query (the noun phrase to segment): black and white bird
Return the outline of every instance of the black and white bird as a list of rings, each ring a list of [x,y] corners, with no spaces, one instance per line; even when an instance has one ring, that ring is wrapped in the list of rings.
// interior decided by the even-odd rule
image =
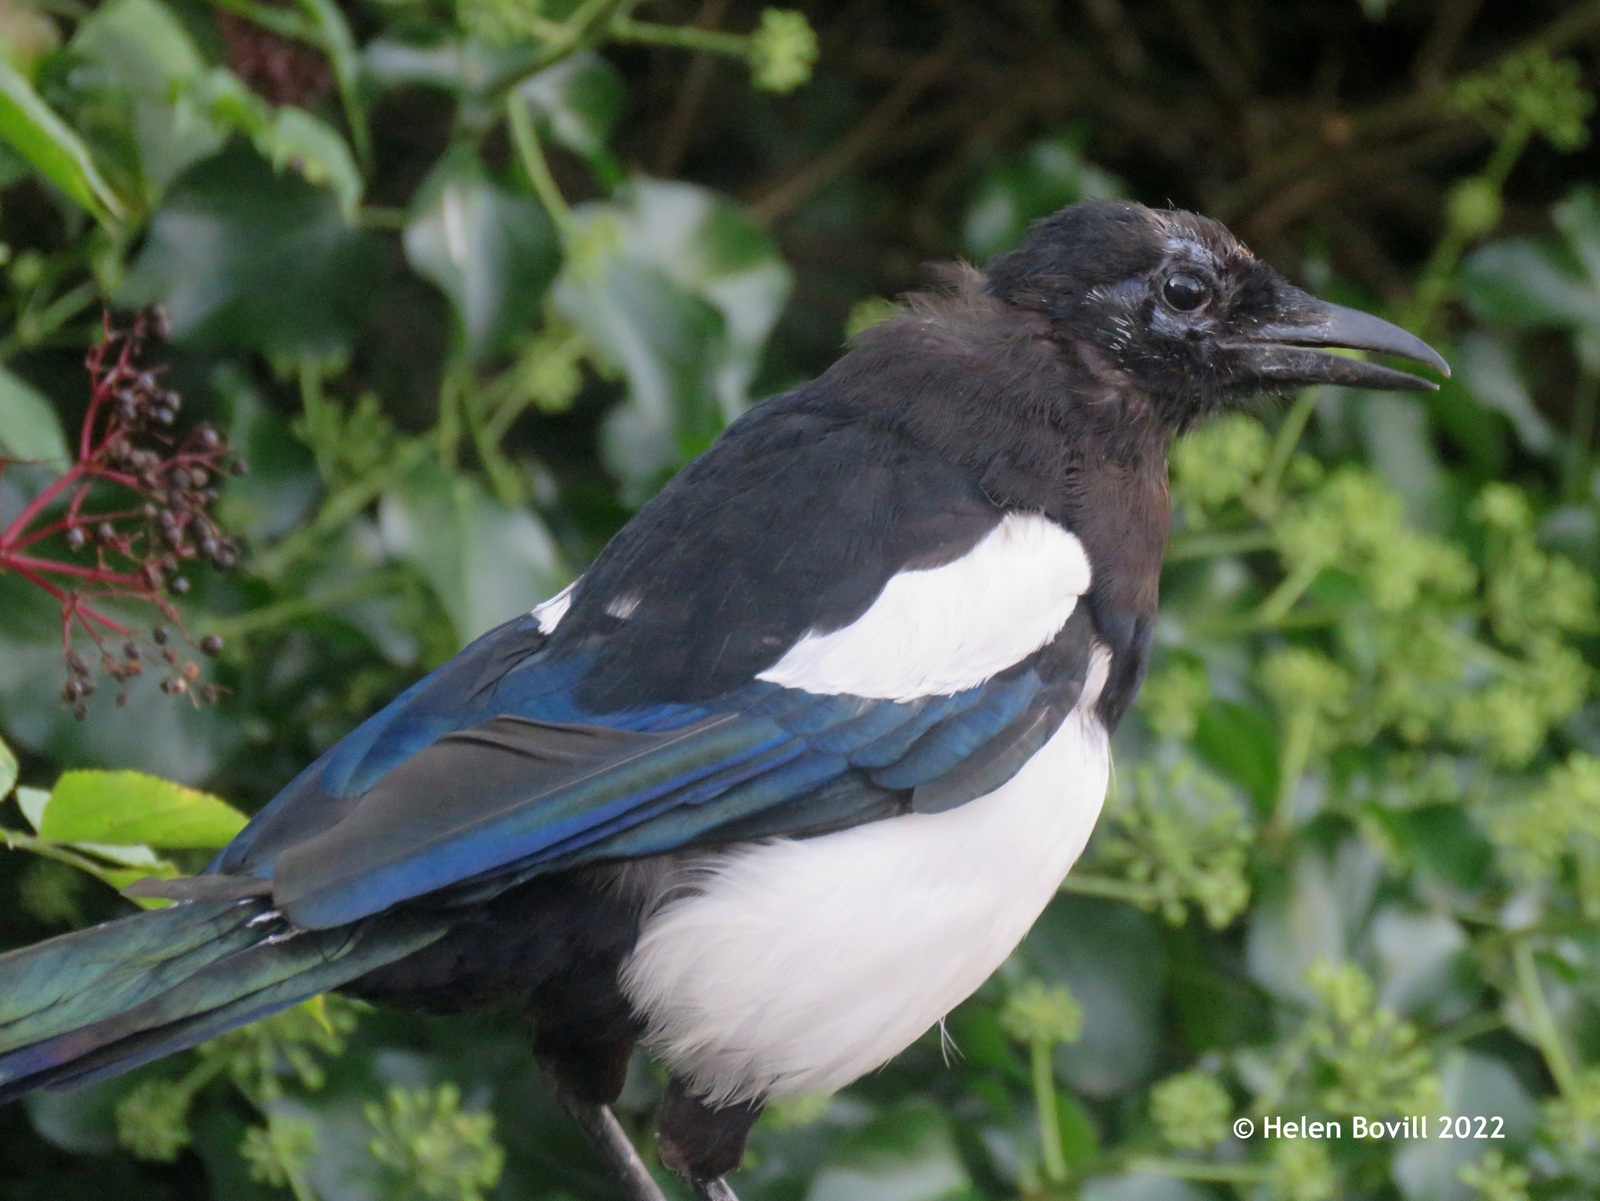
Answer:
[[[966,268],[863,336],[821,377],[755,407],[648,503],[569,590],[480,639],[350,734],[295,779],[198,878],[147,887],[184,902],[0,957],[0,1099],[113,1074],[331,988],[434,1011],[519,999],[533,1017],[537,1054],[558,1095],[643,1198],[655,1187],[608,1112],[637,1043],[670,1070],[659,1131],[661,1159],[705,1197],[721,1196],[763,1102],[836,1090],[895,1056],[979,986],[1021,941],[1084,847],[1106,794],[1109,737],[1137,693],[1149,654],[1169,518],[1166,454],[1179,432],[1254,395],[1321,383],[1423,390],[1430,382],[1320,347],[1375,350],[1449,370],[1429,346],[1391,324],[1294,289],[1210,219],[1128,203],[1083,202],[1043,220],[983,272]]]

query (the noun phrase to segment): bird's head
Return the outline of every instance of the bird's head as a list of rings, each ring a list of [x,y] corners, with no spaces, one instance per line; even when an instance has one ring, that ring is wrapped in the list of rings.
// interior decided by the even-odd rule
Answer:
[[[1321,300],[1293,286],[1248,251],[1218,222],[1186,212],[1150,209],[1130,202],[1085,200],[1033,224],[1017,249],[995,258],[986,271],[991,292],[1001,300],[1043,314],[1057,339],[1073,346],[1096,367],[1127,377],[1158,404],[1164,418],[1182,427],[1209,413],[1255,396],[1317,383],[1386,389],[1433,390],[1435,383],[1380,365],[1317,348],[1362,349],[1419,361],[1448,376],[1447,363],[1422,340],[1372,315]]]

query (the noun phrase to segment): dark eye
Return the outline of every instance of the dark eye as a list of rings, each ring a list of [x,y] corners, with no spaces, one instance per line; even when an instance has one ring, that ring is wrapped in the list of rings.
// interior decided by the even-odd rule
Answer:
[[[1175,273],[1167,278],[1162,285],[1162,297],[1172,309],[1183,312],[1191,312],[1200,308],[1209,300],[1211,292],[1209,285],[1201,279],[1189,273]]]

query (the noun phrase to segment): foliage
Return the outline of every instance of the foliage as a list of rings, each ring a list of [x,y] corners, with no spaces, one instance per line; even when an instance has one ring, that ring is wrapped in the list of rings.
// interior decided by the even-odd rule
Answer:
[[[1316,11],[1339,63],[1279,79],[1259,49],[1305,39],[1307,5],[1235,5],[1223,26],[1194,22],[1209,6],[1090,5],[1050,26],[1036,6],[944,5],[960,55],[928,40],[920,7],[707,5],[706,27],[664,1],[640,17],[630,0],[110,1],[94,6],[0,0],[0,655],[0,935],[11,946],[127,910],[112,890],[198,863],[319,750],[477,633],[560,589],[637,505],[754,399],[821,370],[841,339],[883,318],[918,257],[1004,250],[1030,219],[1087,194],[1178,198],[1228,221],[1281,267],[1329,295],[1397,316],[1439,343],[1458,372],[1435,399],[1319,391],[1197,429],[1173,453],[1174,532],[1152,675],[1118,738],[1119,777],[1090,850],[1011,964],[904,1057],[840,1095],[773,1107],[757,1128],[739,1190],[750,1201],[857,1197],[1559,1201],[1600,1191],[1600,729],[1592,696],[1600,535],[1593,447],[1600,388],[1600,194],[1589,188],[1593,13],[1544,5],[1457,28],[1458,6],[1355,4]],[[495,1015],[425,1020],[328,997],[107,1083],[0,1111],[0,1197],[453,1198],[614,1196],[603,1167],[543,1094],[521,1024]],[[55,699],[63,620],[94,623],[18,574],[141,571],[175,509],[177,544],[141,597],[164,615],[133,623],[107,598],[104,620],[151,633],[136,656],[108,641],[125,707]],[[1259,1132],[1266,1117],[1436,1121],[1441,1114],[1501,1116],[1505,1139],[1274,1139]],[[110,456],[109,404],[131,383],[151,480],[130,508]],[[183,628],[216,632],[215,705],[197,706],[151,678],[190,679],[179,651]],[[161,306],[171,335],[125,365],[101,315]],[[641,1062],[618,1109],[642,1135],[662,1082]],[[251,473],[216,481],[236,453]]]

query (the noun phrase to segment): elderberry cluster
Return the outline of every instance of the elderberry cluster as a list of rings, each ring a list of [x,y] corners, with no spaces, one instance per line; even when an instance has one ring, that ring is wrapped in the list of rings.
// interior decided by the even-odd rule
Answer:
[[[220,694],[217,684],[199,681],[203,671],[198,661],[180,655],[172,644],[172,633],[166,625],[158,624],[152,627],[150,638],[155,645],[154,656],[161,661],[163,673],[159,688],[169,695],[193,694],[201,703],[214,703]],[[127,683],[143,675],[147,662],[145,650],[138,641],[130,638],[118,650],[103,644],[99,648],[99,670],[118,684],[116,703],[120,708],[128,702]],[[77,650],[69,649],[64,656],[69,675],[62,689],[62,697],[80,720],[87,716],[87,701],[98,689],[89,662]],[[211,633],[194,644],[206,657],[216,657],[223,649],[223,639]]]
[[[72,464],[0,532],[0,570],[14,569],[61,603],[66,678],[62,698],[81,718],[96,687],[91,663],[118,685],[118,704],[127,702],[126,684],[152,667],[161,674],[161,690],[206,701],[216,699],[216,686],[200,683],[201,666],[182,652],[185,645],[212,657],[221,651],[221,640],[213,635],[195,642],[184,631],[174,600],[191,590],[184,566],[196,560],[224,570],[236,567],[242,551],[212,515],[222,478],[243,473],[246,467],[217,429],[204,423],[181,435],[177,430],[183,398],[161,382],[162,369],[142,364],[147,341],[165,334],[165,323],[158,311],[137,315],[125,329],[104,322],[104,337],[85,356],[92,391]],[[150,604],[158,613],[146,647],[136,631],[100,605],[106,601]],[[68,554],[64,561],[39,556],[33,548],[57,538]],[[87,657],[72,646],[79,633],[94,643]]]

